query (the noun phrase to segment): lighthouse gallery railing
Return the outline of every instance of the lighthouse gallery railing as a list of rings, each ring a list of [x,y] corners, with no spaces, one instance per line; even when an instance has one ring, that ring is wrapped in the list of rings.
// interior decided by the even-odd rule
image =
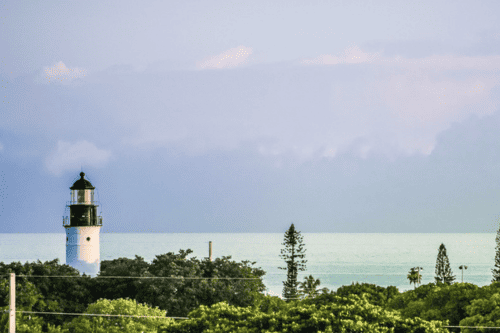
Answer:
[[[70,226],[70,221],[69,216],[63,216],[63,226]],[[97,216],[97,220],[95,225],[89,225],[92,226],[102,226],[102,216]]]

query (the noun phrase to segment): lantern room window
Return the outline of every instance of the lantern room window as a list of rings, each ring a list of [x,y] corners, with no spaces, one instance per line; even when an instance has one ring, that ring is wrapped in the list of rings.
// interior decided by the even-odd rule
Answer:
[[[94,194],[92,189],[76,189],[71,191],[71,201],[75,204],[93,204],[94,198]]]

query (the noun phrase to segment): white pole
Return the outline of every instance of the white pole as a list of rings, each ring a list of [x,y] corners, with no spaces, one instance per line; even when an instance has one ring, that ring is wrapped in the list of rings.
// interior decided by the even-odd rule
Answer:
[[[212,261],[212,241],[209,241],[209,260]]]
[[[10,276],[10,306],[9,327],[9,333],[15,333],[15,323],[16,319],[15,314],[16,313],[15,302],[15,273],[11,273]]]

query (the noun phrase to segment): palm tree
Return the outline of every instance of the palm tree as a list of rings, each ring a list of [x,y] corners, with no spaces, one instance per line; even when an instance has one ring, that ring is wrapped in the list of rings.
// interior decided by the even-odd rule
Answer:
[[[460,268],[458,269],[462,270],[462,284],[463,282],[463,272],[465,268],[465,270],[469,267],[465,265],[462,265],[458,267]]]
[[[416,286],[416,285],[420,280],[421,279],[421,275],[419,273],[416,269],[415,267],[413,268],[411,268],[409,273],[407,276],[410,282],[410,286],[413,282],[414,286],[414,290]]]
[[[307,297],[313,298],[319,295],[319,293],[320,289],[317,289],[321,283],[319,279],[314,279],[313,275],[309,275],[309,277],[304,277],[304,282],[300,282],[299,285],[299,291],[300,295]]]

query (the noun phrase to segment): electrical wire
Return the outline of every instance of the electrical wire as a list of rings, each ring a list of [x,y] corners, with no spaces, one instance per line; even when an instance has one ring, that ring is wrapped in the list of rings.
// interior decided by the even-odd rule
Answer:
[[[234,277],[236,278],[226,277],[163,277],[151,276],[147,277],[133,276],[98,276],[94,278],[97,279],[117,278],[128,279],[162,279],[197,280],[223,279],[226,280],[258,280],[261,278],[240,278]],[[16,275],[16,277],[33,277],[42,278],[46,277],[55,278],[90,278],[90,276],[76,276],[67,275],[69,276],[60,275],[56,276],[42,275]]]
[[[144,318],[148,318],[169,319],[190,319],[187,317],[170,317],[154,316],[150,316],[128,315],[120,315],[104,314],[100,314],[78,313],[71,313],[49,312],[27,311],[14,311],[17,313],[43,314],[60,315],[84,316],[90,316],[111,317],[123,317]],[[9,310],[5,310],[1,312],[3,312],[7,313],[11,311]]]
[[[43,314],[61,315],[86,316],[91,316],[112,317],[124,317],[143,318],[147,318],[168,319],[190,319],[187,317],[171,317],[153,316],[149,316],[127,315],[119,315],[103,314],[99,314],[77,313],[68,313],[50,312],[46,312],[26,311],[15,311],[21,313]]]

